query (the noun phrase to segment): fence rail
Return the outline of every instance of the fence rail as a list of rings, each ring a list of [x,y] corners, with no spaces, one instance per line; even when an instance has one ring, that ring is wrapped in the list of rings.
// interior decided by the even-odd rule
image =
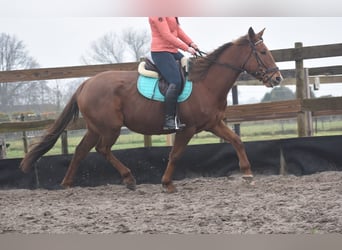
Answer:
[[[331,97],[327,98],[309,99],[300,100],[296,99],[294,100],[282,101],[263,103],[228,106],[225,112],[225,121],[229,123],[239,123],[251,121],[285,119],[296,118],[298,113],[308,111],[312,112],[312,116],[317,117],[317,116],[342,115],[342,98],[338,97]],[[54,121],[53,119],[46,119],[48,120],[28,121],[4,122],[0,123],[0,133],[5,133],[27,131],[43,130],[49,127]],[[76,121],[69,124],[66,130],[77,130],[86,128],[83,118],[78,118]]]
[[[240,123],[250,121],[285,119],[296,118],[298,113],[308,111],[312,112],[312,116],[317,117],[317,116],[342,115],[342,98],[338,97],[329,97],[327,98],[308,99],[300,100],[296,99],[292,100],[272,102],[253,104],[236,105],[227,107],[225,113],[225,120],[229,123]],[[0,133],[17,132],[25,131],[44,130],[54,122],[53,118],[48,120],[30,121],[4,122],[0,123]],[[76,121],[69,124],[66,130],[72,130],[85,129],[86,127],[83,117],[76,120]]]
[[[254,104],[249,104],[232,106],[228,106],[225,113],[225,118],[228,123],[239,123],[249,121],[271,120],[278,119],[283,119],[296,118],[298,114],[307,111],[312,112],[312,116],[333,115],[337,115],[342,114],[342,98],[338,97],[327,97],[329,98],[306,99],[301,100],[299,99],[284,101],[271,102]]]
[[[89,77],[101,72],[109,70],[136,70],[138,66],[138,62],[129,62],[131,63],[107,64],[96,65],[74,66],[68,67],[46,68],[31,69],[7,71],[0,71],[0,82],[13,82],[28,81],[41,80],[60,79],[84,77]],[[312,46],[297,48],[282,49],[276,50],[270,50],[276,62],[295,61],[307,59],[342,56],[342,43],[337,44]],[[342,66],[333,66],[329,67],[310,68],[309,70],[310,75],[316,75],[325,74],[333,75],[342,74]],[[294,77],[293,71],[283,71],[285,78]],[[250,80],[253,78],[246,74],[242,74],[238,80]],[[287,72],[291,74],[289,76]]]
[[[271,50],[276,62],[292,61],[296,62],[296,70],[282,70],[285,84],[296,84],[297,94],[297,99],[288,101],[241,105],[228,106],[226,110],[226,121],[230,123],[240,123],[248,121],[293,118],[297,117],[298,129],[298,136],[307,136],[310,129],[307,127],[310,122],[311,116],[330,115],[342,114],[342,97],[308,99],[307,93],[309,84],[315,83],[317,76],[322,84],[327,83],[342,82],[342,65],[304,69],[302,60],[307,59],[342,56],[342,43],[337,44],[303,47],[301,43],[296,43],[294,48],[275,50]],[[109,70],[136,70],[138,66],[138,62],[127,63],[69,67],[30,69],[26,70],[0,71],[0,82],[19,82],[28,81],[73,78],[82,77],[89,77],[101,72]],[[0,133],[20,131],[39,130],[44,129],[50,125],[55,120],[44,120],[42,121],[8,122],[0,123]],[[247,74],[241,74],[237,82],[238,85],[255,85],[260,83]],[[74,123],[68,125],[68,130],[85,128],[84,120],[81,118]],[[145,146],[151,146],[151,138],[145,135]]]
[[[126,70],[136,70],[139,63],[133,62],[131,63],[107,64],[96,65],[76,66],[67,67],[49,68],[28,69],[22,70],[4,71],[0,71],[0,82],[18,82],[29,81],[42,80],[61,79],[72,78],[89,77],[104,71],[115,70],[119,71]]]

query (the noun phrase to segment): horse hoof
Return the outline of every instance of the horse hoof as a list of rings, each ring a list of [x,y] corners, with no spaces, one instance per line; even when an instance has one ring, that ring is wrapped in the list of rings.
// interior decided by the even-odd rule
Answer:
[[[162,186],[163,188],[163,192],[170,194],[177,192],[177,190],[175,186],[171,183],[167,184],[163,184]]]
[[[60,185],[62,188],[67,189],[71,188],[73,186],[69,183],[62,182]]]
[[[136,180],[132,177],[128,177],[124,179],[123,182],[129,190],[131,190],[135,191],[136,189]]]
[[[254,185],[255,183],[253,179],[253,175],[243,175],[242,177],[245,182],[250,185]]]
[[[134,183],[128,183],[126,184],[126,188],[128,188],[130,190],[135,191],[136,189],[136,184]]]

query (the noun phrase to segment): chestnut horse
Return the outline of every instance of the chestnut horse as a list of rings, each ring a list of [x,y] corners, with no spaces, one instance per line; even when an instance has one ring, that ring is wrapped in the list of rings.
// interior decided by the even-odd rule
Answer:
[[[165,134],[173,132],[162,130],[163,124],[164,103],[144,98],[137,90],[138,71],[109,71],[98,74],[84,82],[76,91],[60,115],[38,143],[34,145],[21,162],[20,167],[24,172],[28,172],[39,158],[52,148],[59,136],[71,120],[76,119],[81,111],[87,126],[87,131],[76,149],[65,176],[61,184],[64,188],[72,186],[74,176],[80,163],[93,147],[109,161],[119,172],[125,185],[130,189],[135,189],[136,182],[130,170],[112,154],[111,149],[120,134],[121,127],[125,126],[132,131],[146,135]],[[176,163],[194,134],[204,130],[209,131],[232,144],[237,153],[240,169],[245,179],[250,181],[253,177],[251,167],[241,139],[229,128],[223,122],[227,105],[227,94],[242,71],[245,71],[261,81],[268,87],[272,87],[281,83],[282,77],[269,50],[264,43],[262,37],[264,30],[257,33],[250,27],[248,34],[232,42],[223,45],[208,55],[196,58],[193,63],[190,73],[189,78],[193,83],[192,93],[187,100],[179,104],[178,115],[181,120],[187,126],[182,130],[176,132],[174,144],[170,152],[167,166],[161,181],[163,187],[167,192],[171,193],[176,191],[172,178]]]

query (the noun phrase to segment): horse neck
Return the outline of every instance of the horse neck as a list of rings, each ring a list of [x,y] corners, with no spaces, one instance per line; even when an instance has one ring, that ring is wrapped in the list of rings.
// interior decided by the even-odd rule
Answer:
[[[226,101],[227,96],[230,90],[233,86],[241,72],[228,66],[225,66],[221,64],[231,65],[239,69],[243,64],[243,59],[247,57],[245,55],[241,55],[236,46],[235,45],[235,49],[231,48],[226,50],[218,59],[217,62],[220,64],[213,64],[208,72],[206,81],[203,83],[207,86],[208,91],[212,93],[218,101]]]

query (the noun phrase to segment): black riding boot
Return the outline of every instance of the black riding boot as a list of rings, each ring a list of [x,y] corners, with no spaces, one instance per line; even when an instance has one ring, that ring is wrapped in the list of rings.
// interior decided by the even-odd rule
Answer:
[[[178,91],[175,84],[170,84],[166,92],[165,99],[165,120],[163,128],[165,130],[177,130],[181,129],[186,126],[184,125],[186,124],[182,124],[177,121],[176,120],[176,110],[178,95]]]

